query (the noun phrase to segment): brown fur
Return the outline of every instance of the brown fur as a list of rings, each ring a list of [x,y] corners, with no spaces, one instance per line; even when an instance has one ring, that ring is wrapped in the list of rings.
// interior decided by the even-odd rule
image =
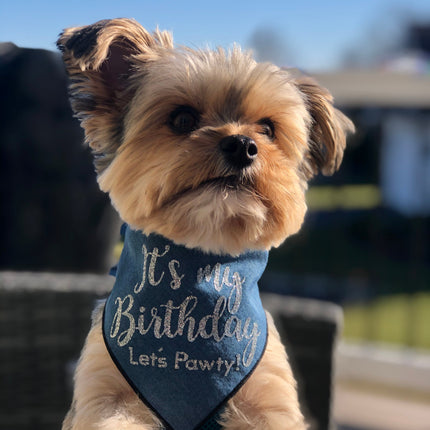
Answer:
[[[269,249],[300,229],[306,211],[305,194],[308,179],[320,171],[329,175],[339,167],[345,146],[346,133],[353,130],[352,123],[333,106],[331,95],[308,77],[299,77],[268,63],[260,64],[237,47],[232,50],[201,51],[174,47],[170,34],[158,31],[150,34],[133,20],[117,19],[64,31],[58,41],[71,81],[71,103],[85,130],[87,142],[94,151],[100,187],[109,194],[113,204],[124,221],[145,233],[156,232],[180,244],[216,253],[238,254],[247,249]],[[88,337],[76,374],[74,404],[62,429],[156,429],[159,421],[144,407],[110,360],[101,336],[100,323],[96,322]],[[294,380],[276,330],[271,321],[268,345],[262,362],[230,403],[223,420],[225,429],[305,429],[297,400]],[[258,150],[257,160],[239,172],[233,184],[216,179],[230,177],[233,171],[220,154],[219,143],[223,137],[242,134],[254,140]],[[188,133],[175,133],[168,122],[177,106],[189,106],[199,114],[198,126]],[[265,134],[261,122],[269,118],[275,129],[274,137]]]

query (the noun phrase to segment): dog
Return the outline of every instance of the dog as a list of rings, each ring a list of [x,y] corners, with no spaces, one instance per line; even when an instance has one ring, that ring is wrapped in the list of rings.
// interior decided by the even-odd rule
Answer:
[[[93,323],[76,369],[73,404],[63,423],[63,430],[136,430],[170,428],[182,430],[203,429],[303,429],[308,428],[299,406],[295,381],[285,351],[270,315],[261,310],[257,287],[270,248],[275,247],[300,229],[306,212],[305,193],[309,179],[319,172],[330,176],[341,164],[347,136],[354,129],[352,122],[334,106],[331,94],[309,77],[266,63],[259,63],[236,46],[230,50],[199,50],[174,46],[171,33],[157,30],[151,34],[132,19],[114,19],[64,30],[57,41],[70,79],[71,106],[85,131],[86,141],[93,151],[99,186],[106,193],[125,224],[125,245],[116,273],[116,282],[109,300],[95,311]]]

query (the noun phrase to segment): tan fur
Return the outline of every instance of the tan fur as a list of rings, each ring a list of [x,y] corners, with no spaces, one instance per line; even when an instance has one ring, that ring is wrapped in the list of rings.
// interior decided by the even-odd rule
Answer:
[[[198,246],[205,250],[235,254],[247,248],[268,248],[278,245],[285,237],[297,232],[301,225],[306,208],[304,201],[305,182],[300,178],[299,168],[307,148],[309,115],[301,94],[294,85],[288,82],[288,75],[271,65],[259,65],[237,49],[228,55],[222,51],[203,53],[196,59],[189,51],[172,53],[144,71],[146,85],[140,89],[125,118],[126,126],[122,145],[111,165],[99,176],[101,189],[108,192],[121,217],[131,225],[148,232],[156,231],[177,242],[192,247]],[[203,190],[199,185],[208,179],[225,175],[226,171],[217,154],[217,146],[220,138],[234,134],[244,134],[254,139],[259,147],[259,161],[246,173],[253,185],[239,191],[208,187]],[[187,138],[174,136],[165,125],[165,119],[176,104],[198,106],[205,112],[202,127]],[[279,147],[259,133],[258,120],[269,116],[278,125]],[[233,90],[245,94],[243,102],[233,110],[227,102]],[[191,190],[179,199],[171,198],[185,189]]]
[[[107,352],[103,339],[101,324],[102,308],[100,308],[97,318],[89,333],[76,370],[73,411],[63,424],[63,430],[120,430],[125,429],[147,430],[159,428],[160,422],[144,405],[120,373]],[[257,430],[304,429],[303,417],[300,411],[296,390],[296,383],[288,363],[285,351],[271,317],[268,313],[268,341],[265,353],[258,366],[244,385],[228,403],[228,407],[222,418],[224,427],[231,430]]]
[[[65,30],[58,41],[71,81],[71,104],[85,131],[87,143],[93,148],[100,187],[109,194],[113,204],[124,221],[145,233],[156,232],[177,243],[215,253],[239,254],[247,249],[270,249],[298,231],[306,213],[305,195],[307,180],[320,171],[329,175],[338,168],[343,156],[347,132],[354,130],[352,123],[332,105],[332,96],[309,77],[301,77],[270,64],[260,64],[237,47],[228,52],[175,48],[170,33],[157,31],[151,35],[134,20],[117,19]],[[160,424],[133,392],[112,362],[102,340],[99,320],[89,334],[75,377],[74,403],[63,425],[63,430],[120,429],[155,429]],[[224,417],[224,429],[302,429],[306,427],[297,401],[296,386],[282,345],[273,323],[269,317],[269,340],[263,359],[246,383],[229,402]],[[253,139],[258,149],[258,158],[238,174],[225,161],[219,149],[220,140],[231,135],[243,135]],[[172,114],[178,106],[190,106],[199,115],[198,126],[188,133],[175,133],[169,122]],[[275,129],[274,138],[265,133],[261,125],[263,119],[270,119]],[[233,175],[238,175],[235,184],[212,180]]]

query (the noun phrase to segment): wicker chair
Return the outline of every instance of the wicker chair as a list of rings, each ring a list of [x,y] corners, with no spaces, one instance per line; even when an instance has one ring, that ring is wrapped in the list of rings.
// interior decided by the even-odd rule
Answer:
[[[96,300],[107,295],[113,284],[113,278],[109,276],[20,272],[0,272],[0,428],[7,430],[58,430],[71,401],[72,389],[72,372],[90,325],[90,316]],[[295,372],[299,380],[299,393],[314,430],[325,430],[330,428],[330,412],[333,345],[341,319],[341,312],[337,306],[309,300],[273,295],[263,295],[263,303],[272,313],[283,337]]]

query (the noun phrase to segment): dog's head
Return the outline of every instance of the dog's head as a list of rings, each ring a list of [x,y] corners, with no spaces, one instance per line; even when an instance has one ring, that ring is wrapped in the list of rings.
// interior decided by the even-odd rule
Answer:
[[[301,77],[270,64],[255,62],[249,54],[235,48],[228,52],[221,50],[195,50],[174,47],[170,33],[157,31],[151,34],[133,20],[115,19],[98,22],[94,25],[64,30],[58,41],[71,81],[72,106],[86,132],[86,140],[94,152],[100,187],[107,192],[123,220],[146,233],[157,232],[178,243],[208,251],[236,254],[248,249],[266,249],[278,245],[288,236],[298,231],[302,223],[306,208],[304,195],[308,179],[320,171],[331,175],[340,165],[345,145],[346,133],[353,130],[352,123],[333,106],[330,94],[309,78]]]

